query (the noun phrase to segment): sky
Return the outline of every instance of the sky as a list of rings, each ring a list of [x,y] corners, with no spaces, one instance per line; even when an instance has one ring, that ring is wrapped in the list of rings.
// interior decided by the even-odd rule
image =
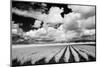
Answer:
[[[33,38],[37,37],[42,38],[51,38],[56,41],[60,41],[64,40],[69,41],[75,38],[81,38],[81,37],[86,35],[90,36],[95,35],[95,25],[96,27],[95,22],[96,24],[95,19],[95,6],[76,5],[66,4],[47,3],[35,2],[29,2],[17,1],[13,1],[12,4],[12,21],[14,21],[14,24],[19,24],[19,29],[20,27],[23,31],[25,36],[29,36]]]

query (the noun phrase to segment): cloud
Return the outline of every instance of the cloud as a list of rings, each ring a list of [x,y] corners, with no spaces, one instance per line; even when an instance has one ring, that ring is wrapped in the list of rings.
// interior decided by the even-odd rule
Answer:
[[[88,35],[88,36],[91,35],[95,35],[96,31],[95,33],[95,29],[87,30],[89,29],[84,29],[82,33],[81,32],[81,36]]]
[[[11,28],[12,34],[17,34],[22,35],[24,33],[22,29],[20,27],[19,29],[19,24],[15,24],[13,20],[12,23],[12,30]]]
[[[35,21],[35,25],[32,26],[37,27],[37,28],[40,27],[40,24],[41,22],[44,22],[43,27],[46,29],[49,26],[47,25],[48,22],[49,24],[57,24],[57,23],[62,23],[63,18],[61,17],[61,14],[63,12],[63,8],[60,9],[59,7],[51,7],[49,11],[49,14],[42,13],[41,11],[35,11],[35,10],[24,10],[24,11],[23,10],[20,10],[16,8],[12,8],[12,12],[17,14],[17,15],[21,15],[26,17],[31,17],[37,19],[38,21]],[[40,22],[40,21],[42,21]]]
[[[28,36],[32,38],[36,37],[36,32],[38,31],[34,30],[35,31],[31,30],[23,34],[23,36]]]
[[[64,40],[65,41],[66,40],[64,31],[60,29],[55,29],[52,27],[48,27],[48,32],[49,32],[47,36],[49,36],[51,39],[51,37],[56,41],[60,41]]]
[[[30,11],[22,11],[18,9],[12,9],[12,12],[17,13],[15,14],[22,15],[28,17],[32,17],[38,20],[35,21],[34,27],[39,27],[41,22],[39,21],[44,21],[44,25],[43,28],[37,29],[39,30],[33,30],[35,31],[31,30],[29,31],[24,34],[33,38],[36,37],[44,37],[45,38],[46,37],[53,38],[58,41],[59,40],[65,40],[65,36],[64,32],[63,32],[60,30],[55,29],[52,27],[47,27],[49,26],[45,23],[57,24],[58,23],[62,23],[63,18],[61,16],[62,11],[63,13],[63,8],[60,9],[59,7],[51,7],[49,11],[49,14],[43,14],[40,12],[35,12],[34,10]]]
[[[79,26],[77,20],[81,19],[80,18],[80,14],[79,13],[75,13],[73,12],[71,13],[70,13],[64,16],[63,22],[64,24],[63,23],[63,27],[65,31],[66,32],[72,30],[78,30],[79,28]]]
[[[82,16],[82,18],[87,18],[91,16],[94,16],[95,14],[95,6],[88,6],[76,5],[69,5],[68,7],[72,9],[73,12],[80,13]]]
[[[48,32],[47,36],[55,39],[55,41],[68,41],[74,39],[72,38],[76,38],[79,37],[80,31],[79,30],[79,26],[77,20],[80,19],[80,14],[78,13],[73,13],[75,12],[68,14],[65,15],[62,21],[63,24],[61,25],[56,29],[55,29],[52,27],[47,27],[47,25],[44,26],[44,28],[48,30]],[[53,18],[52,17],[52,19],[53,19]]]
[[[41,21],[37,20],[35,20],[33,27],[39,28],[41,25]]]
[[[79,38],[80,36],[79,37],[80,33],[77,32],[73,30],[74,31],[70,30],[65,33],[63,30],[65,29],[63,29],[63,25],[62,25],[57,29],[55,29],[51,27],[48,28],[48,32],[49,32],[47,36],[49,36],[49,37],[54,39],[56,41],[69,41],[73,39],[74,38]]]
[[[48,32],[45,28],[41,28],[37,30],[31,30],[25,33],[25,34],[23,35],[28,36],[32,38],[38,37],[39,38],[44,38],[55,39],[56,37],[56,32],[57,30],[51,27],[48,27]],[[58,33],[57,32],[57,34],[58,34]]]
[[[95,31],[91,29],[95,29],[95,7],[87,6],[81,6],[73,5],[69,5],[69,8],[71,8],[73,12],[68,14],[65,14],[64,17],[63,24],[64,22],[63,26],[63,30],[64,30],[66,35],[64,36],[66,36],[66,40],[69,41],[69,40],[73,40],[73,38],[79,38],[83,35],[92,35],[96,32]]]
[[[96,24],[95,20],[95,16],[91,16],[93,17],[88,17],[87,19],[83,19],[78,21],[80,25],[81,28],[84,29],[95,29],[95,25],[96,27],[95,22]]]
[[[80,33],[79,33],[75,31],[68,31],[66,34],[66,40],[69,41],[73,40],[75,38],[80,38]]]
[[[33,38],[35,37],[46,36],[47,32],[44,28],[41,28],[37,30],[31,30],[23,34],[26,36],[29,36]]]
[[[51,7],[49,11],[49,13],[45,19],[44,18],[44,22],[49,23],[62,23],[62,19],[63,19],[61,16],[62,11],[63,13],[63,8],[61,9],[58,7]]]
[[[79,37],[79,33],[77,33],[77,32],[73,30],[74,31],[67,31],[67,33],[64,32],[62,27],[64,26],[61,26],[57,29],[52,28],[54,27],[48,27],[48,34],[47,31],[46,32],[45,28],[41,28],[37,30],[32,31],[34,30],[30,30],[30,31],[25,33],[26,36],[29,36],[33,38],[37,37],[41,38],[45,38],[52,39],[55,41],[69,41],[73,39],[74,38],[78,38]]]
[[[44,17],[45,19],[47,15],[46,14],[41,12],[42,11],[36,11],[32,10],[28,11],[29,10],[24,10],[24,11],[16,8],[12,8],[12,12],[16,14],[21,15],[26,17],[30,17],[43,21]]]
[[[20,15],[27,17],[31,17],[37,19],[41,21],[43,21],[47,23],[57,23],[62,22],[63,17],[62,19],[61,14],[63,12],[63,8],[61,9],[58,7],[51,7],[49,11],[49,14],[42,13],[41,11],[29,10],[31,11],[25,10],[23,11],[16,8],[12,8],[12,12],[17,14]]]
[[[17,9],[13,8],[12,11],[13,12],[19,15],[22,15],[27,17],[31,17],[37,19],[35,22],[34,27],[38,27],[36,28],[40,27],[40,23],[43,21],[44,22],[43,26],[44,27],[37,30],[31,30],[25,33],[25,35],[27,35],[34,38],[34,37],[38,37],[51,38],[55,39],[55,41],[61,41],[63,40],[68,41],[73,39],[74,38],[79,38],[80,36],[80,34],[85,35],[92,34],[90,35],[94,34],[94,31],[92,30],[91,32],[90,29],[93,29],[95,28],[95,7],[89,6],[83,6],[69,5],[69,8],[71,8],[73,12],[68,14],[64,14],[64,18],[61,17],[61,13],[63,12],[63,8],[55,7],[51,7],[48,14],[43,13],[40,11],[36,11],[32,10],[28,11],[24,11]],[[51,24],[55,24],[62,23],[62,25],[56,29],[55,29],[52,27],[48,27],[48,24],[47,23]]]

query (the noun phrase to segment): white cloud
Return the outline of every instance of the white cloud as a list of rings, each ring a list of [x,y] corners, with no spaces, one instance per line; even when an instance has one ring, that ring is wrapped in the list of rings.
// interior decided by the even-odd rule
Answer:
[[[89,29],[84,29],[82,33],[81,32],[81,36],[86,35],[95,35],[96,31],[95,33],[95,29],[87,30]]]
[[[80,38],[80,33],[79,33],[75,31],[69,31],[66,33],[66,37],[67,41],[73,40],[75,38]]]
[[[68,7],[72,9],[72,11],[77,13],[81,13],[81,14],[83,18],[87,18],[91,16],[94,16],[95,14],[95,6],[88,6],[76,5],[69,5]]]
[[[43,28],[41,28],[37,30],[35,35],[38,37],[45,37],[47,35],[47,31]]]
[[[91,16],[93,17],[88,17],[87,19],[83,19],[78,21],[80,25],[81,28],[84,29],[94,29],[95,27],[95,22],[96,24],[95,20],[95,16]]]
[[[55,28],[49,27],[48,30],[49,33],[48,34],[49,37],[51,38],[51,37],[55,39],[55,41],[60,41],[64,40],[65,41],[66,40],[64,31],[63,30],[62,31],[60,26],[60,29],[53,29]]]
[[[62,19],[63,19],[61,16],[62,11],[63,13],[63,8],[61,9],[58,7],[51,7],[49,11],[49,13],[45,19],[44,18],[44,22],[49,23],[62,23]]]
[[[49,14],[43,14],[40,12],[39,11],[37,12],[33,10],[34,11],[23,11],[16,9],[12,9],[13,12],[19,15],[21,15],[35,18],[36,19],[34,27],[40,27],[41,20],[42,21],[44,21],[44,25],[43,28],[41,28],[37,30],[30,30],[30,31],[25,33],[25,35],[27,35],[31,37],[47,37],[55,39],[55,41],[67,40],[68,41],[73,39],[74,38],[79,38],[81,33],[85,35],[85,34],[88,35],[88,34],[91,35],[95,33],[94,30],[91,31],[87,29],[93,29],[95,26],[95,8],[93,7],[87,6],[83,6],[69,5],[69,9],[70,7],[73,11],[72,13],[66,14],[65,14],[63,19],[61,16],[62,11],[63,13],[63,8],[60,9],[59,7],[51,7],[49,11]],[[52,28],[54,27],[47,27],[49,26],[45,23],[57,24],[58,23],[64,23],[57,29]]]
[[[64,30],[62,25],[57,29],[55,29],[50,27],[48,28],[48,32],[49,32],[47,36],[49,36],[51,39],[51,37],[55,39],[55,41],[69,41],[73,39],[74,38],[79,38],[80,37],[80,33],[79,33],[75,31],[67,31],[66,33],[62,30]]]
[[[43,21],[44,17],[45,19],[47,15],[46,14],[42,14],[42,12],[38,11],[31,10],[29,11],[23,11],[16,8],[12,8],[12,12],[17,14],[20,15],[27,17],[30,17]]]
[[[41,28],[37,30],[32,31],[34,30],[30,30],[30,31],[25,33],[25,35],[33,38],[37,37],[42,38],[40,37],[44,38],[48,38],[52,39],[56,41],[69,41],[73,39],[74,38],[75,38],[79,37],[79,33],[78,33],[75,31],[67,31],[67,33],[64,32],[62,26],[61,26],[57,29],[52,28],[54,27],[48,27],[48,34],[47,31],[46,32],[45,28]]]
[[[78,30],[79,28],[79,26],[77,20],[81,19],[80,18],[80,14],[79,13],[75,13],[74,12],[70,13],[64,16],[63,24],[64,22],[63,27],[65,31],[66,32],[70,30]]]
[[[24,36],[28,36],[33,38],[36,37],[45,36],[47,32],[46,31],[44,28],[41,28],[37,30],[31,30],[25,33],[24,32]]]
[[[66,15],[65,14],[63,21],[62,19],[63,24],[59,27],[57,28],[59,29],[55,29],[52,27],[47,27],[47,25],[44,26],[44,28],[48,30],[48,32],[47,36],[50,37],[54,38],[56,42],[57,41],[68,41],[73,39],[74,38],[79,37],[80,32],[78,32],[78,28],[79,29],[77,20],[80,19],[80,14],[78,13],[71,13]]]
[[[41,21],[37,20],[35,20],[33,27],[39,28],[41,25]]]
[[[23,36],[35,37],[36,37],[36,32],[38,31],[34,30],[35,31],[31,30],[23,34]]]
[[[61,23],[63,18],[61,16],[62,11],[63,13],[63,8],[60,9],[59,7],[51,7],[49,11],[49,14],[42,13],[41,11],[36,11],[32,10],[28,11],[24,11],[14,8],[12,8],[12,12],[17,14],[20,15],[28,17],[31,17],[37,19],[41,21],[43,21],[47,23],[59,23],[60,22]]]

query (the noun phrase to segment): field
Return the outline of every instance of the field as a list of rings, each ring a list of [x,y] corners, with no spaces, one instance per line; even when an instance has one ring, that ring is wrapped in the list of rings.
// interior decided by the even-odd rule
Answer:
[[[12,66],[20,66],[35,65],[48,64],[63,63],[69,63],[78,62],[82,62],[95,61],[96,59],[96,51],[95,51],[96,49],[95,42],[87,42],[83,43],[82,42],[78,43],[62,43],[46,44],[33,44],[27,45],[21,44],[23,45],[19,44],[21,45],[12,45]]]

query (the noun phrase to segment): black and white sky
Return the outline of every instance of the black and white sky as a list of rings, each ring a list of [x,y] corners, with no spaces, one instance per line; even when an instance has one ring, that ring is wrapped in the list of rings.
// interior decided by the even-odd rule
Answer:
[[[64,14],[68,14],[69,12],[72,12],[72,10],[69,8],[67,6],[66,4],[55,4],[55,3],[25,2],[25,1],[24,2],[23,1],[14,1],[12,2],[12,11],[15,8],[19,9],[19,10],[24,10],[24,11],[34,11],[34,12],[40,12],[41,14],[48,14],[51,7],[58,7],[58,8],[63,8],[63,12],[61,13],[61,17],[64,17]],[[26,15],[25,17],[24,15],[19,15],[14,12],[12,13],[12,19],[13,21],[17,21],[15,23],[23,23],[24,26],[21,26],[23,28],[24,31],[29,31],[31,28],[26,28],[27,25],[33,25],[36,19],[40,20],[39,18],[34,17]],[[37,29],[35,27],[32,27],[32,29]],[[42,22],[40,27],[42,26],[43,22]],[[33,13],[32,15],[34,15]],[[30,26],[27,26],[30,27]],[[38,15],[38,13],[37,14]],[[31,13],[30,13],[31,14]],[[26,18],[27,18],[27,19]],[[26,19],[26,20],[25,20]]]
[[[14,24],[19,24],[19,27],[24,31],[24,35],[28,35],[32,37],[46,37],[50,38],[49,37],[54,39],[58,41],[61,40],[69,40],[75,38],[79,38],[84,35],[95,35],[95,25],[96,27],[95,22],[96,24],[95,19],[95,6],[78,5],[67,4],[49,3],[41,2],[19,1],[12,1],[12,21],[14,21]]]

